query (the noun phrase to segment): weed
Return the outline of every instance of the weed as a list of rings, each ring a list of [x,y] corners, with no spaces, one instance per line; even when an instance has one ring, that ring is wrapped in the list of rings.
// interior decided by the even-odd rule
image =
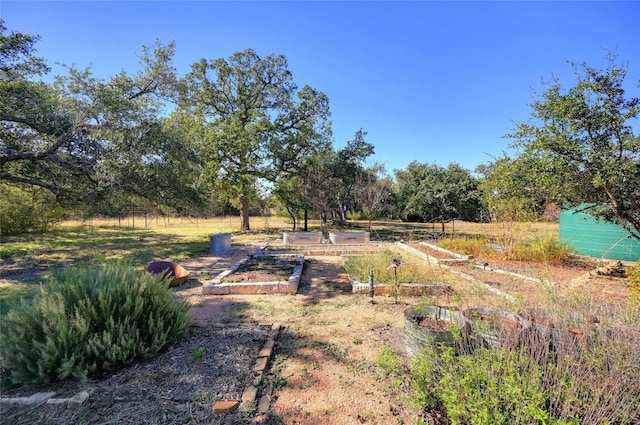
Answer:
[[[373,269],[374,282],[377,284],[381,283],[392,285],[396,280],[396,271],[397,273],[397,282],[402,283],[430,283],[435,282],[439,279],[432,270],[424,267],[424,263],[410,255],[404,255],[400,252],[392,250],[386,250],[381,252],[354,257],[350,257],[344,265],[345,270],[351,275],[361,282],[368,282],[370,269]],[[396,268],[389,266],[395,261],[399,261],[402,266]]]
[[[637,384],[639,377],[636,365],[640,362],[640,355],[635,348],[637,341],[622,328],[611,327],[605,330],[594,329],[591,334],[579,339],[566,332],[566,336],[561,332],[544,332],[541,328],[513,335],[499,347],[494,349],[478,349],[466,354],[458,354],[451,348],[441,347],[438,351],[429,347],[424,347],[424,356],[416,356],[411,364],[410,382],[415,391],[414,400],[420,405],[445,411],[450,423],[498,423],[521,424],[541,423],[558,424],[599,424],[606,423],[631,424],[638,419],[638,404],[640,389]]]
[[[280,354],[276,354],[271,371],[272,375],[271,382],[274,388],[280,389],[288,386],[288,381],[283,375],[283,362],[287,358]]]
[[[200,347],[193,353],[192,358],[194,359],[198,359],[202,358],[206,351],[204,347]]]
[[[404,368],[404,363],[401,356],[397,353],[389,346],[385,346],[382,350],[378,356],[377,363],[376,363],[378,367],[382,372],[385,376],[399,376],[403,372]]]
[[[640,262],[639,260],[635,267],[629,267],[627,270],[629,280],[631,297],[633,301],[637,301],[640,302]]]
[[[192,399],[195,401],[205,401],[209,399],[211,395],[210,392],[205,391],[203,392],[198,391],[193,394]]]
[[[362,340],[360,337],[354,337],[352,341],[354,345],[361,345],[363,341]]]

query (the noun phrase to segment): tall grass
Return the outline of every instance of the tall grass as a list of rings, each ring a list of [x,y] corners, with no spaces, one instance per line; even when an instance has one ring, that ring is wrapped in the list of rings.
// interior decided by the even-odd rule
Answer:
[[[496,238],[487,236],[475,237],[459,237],[443,239],[439,244],[442,248],[479,258],[494,258],[504,260],[512,260],[550,264],[561,264],[569,258],[571,251],[569,247],[561,243],[557,237],[549,234],[541,233],[524,234],[524,233],[516,238],[511,239],[505,244],[500,244]]]
[[[413,255],[409,255],[393,250],[385,250],[377,253],[353,256],[350,256],[344,267],[348,274],[361,282],[367,282],[369,278],[369,270],[373,269],[374,282],[377,284],[390,284],[394,283],[394,270],[390,266],[394,260],[399,260],[400,265],[397,269],[397,279],[398,283],[434,283],[438,282],[442,283],[441,277],[432,267],[425,267],[424,261],[416,259]]]

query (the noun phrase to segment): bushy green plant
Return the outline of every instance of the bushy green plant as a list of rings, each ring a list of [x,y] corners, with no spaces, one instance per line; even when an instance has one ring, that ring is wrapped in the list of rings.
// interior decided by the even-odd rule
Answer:
[[[24,303],[9,313],[0,324],[0,360],[5,384],[48,382],[74,377],[83,379],[90,375],[115,369],[139,358],[147,358],[184,336],[189,325],[188,306],[185,302],[176,300],[168,288],[169,281],[132,268],[124,263],[107,262],[95,268],[85,267],[69,269],[55,274],[41,286],[39,294],[29,303]]]
[[[61,221],[64,211],[56,202],[54,196],[43,189],[33,188],[27,188],[4,184],[0,184],[0,234],[5,235],[23,233],[32,230],[46,231],[49,225]]]
[[[394,351],[390,346],[385,346],[379,354],[376,364],[385,376],[399,376],[404,369],[404,363],[402,359],[399,354]]]
[[[425,357],[416,357],[413,366],[413,371],[418,377],[416,388],[421,399],[428,402],[437,397],[445,408],[448,418],[452,424],[516,424],[545,423],[548,419],[548,414],[544,409],[547,396],[542,392],[540,383],[542,375],[535,365],[522,352],[503,349],[495,350],[481,350],[470,356],[457,356],[452,348],[443,347],[440,351],[437,369],[427,363],[433,360]]]

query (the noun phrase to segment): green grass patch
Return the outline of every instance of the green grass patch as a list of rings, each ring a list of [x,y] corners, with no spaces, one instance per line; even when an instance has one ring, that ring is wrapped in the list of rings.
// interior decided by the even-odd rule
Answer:
[[[0,316],[4,316],[11,310],[17,307],[22,301],[32,297],[36,294],[38,289],[35,285],[17,282],[7,281],[3,282],[0,282]]]

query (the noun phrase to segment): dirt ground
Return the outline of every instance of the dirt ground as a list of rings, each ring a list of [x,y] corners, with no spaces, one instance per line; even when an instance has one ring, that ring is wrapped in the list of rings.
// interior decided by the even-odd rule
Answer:
[[[239,397],[264,338],[264,324],[280,324],[284,327],[277,341],[269,379],[275,388],[271,400],[271,415],[263,418],[263,423],[275,424],[340,425],[363,424],[412,424],[418,413],[380,373],[376,365],[379,353],[386,346],[405,356],[403,335],[404,307],[422,302],[424,298],[402,295],[398,304],[389,296],[374,296],[373,304],[367,295],[352,294],[348,277],[342,270],[339,256],[308,257],[297,295],[242,295],[224,296],[202,295],[199,279],[216,274],[245,256],[253,246],[235,248],[232,254],[220,257],[204,256],[180,264],[193,274],[188,283],[175,289],[176,295],[189,301],[195,325],[184,340],[155,359],[137,364],[102,379],[83,384],[67,383],[56,386],[61,397],[81,388],[88,388],[92,391],[88,402],[78,411],[65,410],[63,405],[16,406],[0,404],[0,424],[105,424],[109,423],[188,424],[249,424],[256,415],[239,413],[215,418],[210,411],[215,400]],[[443,305],[456,303],[462,307],[505,307],[510,303],[487,288],[493,287],[527,300],[543,303],[545,298],[573,291],[587,291],[605,304],[618,302],[629,293],[624,279],[589,274],[598,264],[569,264],[564,267],[540,267],[527,264],[500,264],[524,275],[542,279],[534,281],[494,272],[498,264],[483,265],[486,261],[479,259],[475,262],[441,269],[442,279],[454,287],[457,297],[429,299],[431,303]],[[22,388],[2,396],[13,396],[32,393],[43,388]],[[201,348],[205,349],[204,357],[196,359],[193,355]],[[461,277],[460,273],[473,278],[474,282]]]

